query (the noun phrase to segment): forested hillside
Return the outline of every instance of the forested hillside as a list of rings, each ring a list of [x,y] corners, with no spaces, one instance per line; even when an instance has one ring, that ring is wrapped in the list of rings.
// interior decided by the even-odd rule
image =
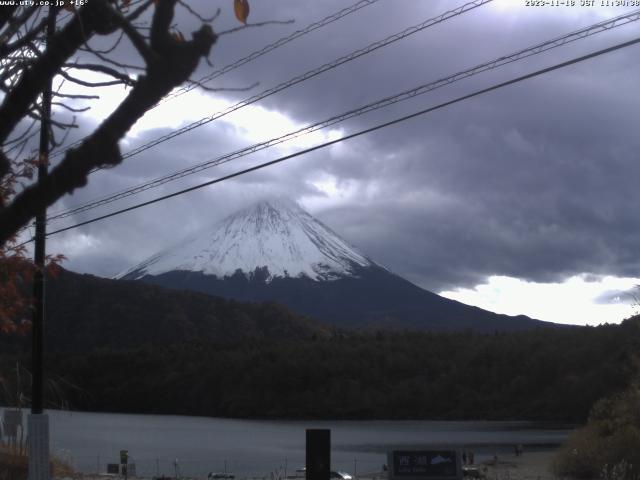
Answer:
[[[484,335],[470,333],[444,334],[381,332],[335,334],[331,337],[302,340],[254,340],[226,346],[196,341],[167,346],[153,346],[124,350],[102,349],[86,353],[58,354],[48,357],[48,370],[80,388],[66,388],[70,408],[91,410],[243,417],[318,418],[521,419],[583,421],[596,400],[626,387],[633,373],[633,358],[640,349],[640,320],[636,318],[619,325],[607,325],[594,328],[556,329]],[[15,360],[4,356],[5,369]]]
[[[259,303],[239,302],[194,292],[170,290],[138,282],[117,281],[61,270],[59,275],[47,283],[45,344],[48,352],[85,352],[100,348],[116,350],[128,349],[149,345],[159,347],[196,340],[222,344],[234,343],[252,338],[276,339],[285,338],[303,339],[328,334],[329,329],[307,319],[280,305],[266,302]],[[8,337],[0,332],[0,346],[3,351],[18,351],[30,348],[29,338]]]

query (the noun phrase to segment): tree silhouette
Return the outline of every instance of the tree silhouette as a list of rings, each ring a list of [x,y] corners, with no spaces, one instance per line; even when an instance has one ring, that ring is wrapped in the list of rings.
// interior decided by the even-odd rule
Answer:
[[[62,197],[85,185],[91,172],[96,169],[115,166],[123,161],[118,142],[142,116],[174,88],[190,80],[201,59],[206,59],[217,38],[211,26],[220,11],[207,18],[190,7],[185,0],[62,0],[49,7],[12,5],[0,7],[0,89],[2,93],[0,108],[0,330],[11,331],[20,327],[22,314],[29,308],[27,289],[34,267],[25,257],[25,249],[16,242],[17,236],[38,213]],[[129,89],[127,96],[91,133],[65,150],[61,158],[42,181],[32,181],[34,170],[50,159],[30,152],[42,118],[46,117],[43,92],[54,79],[53,105],[74,115],[90,108],[77,102],[89,102],[98,96],[79,92],[74,87],[97,87],[121,84]],[[49,123],[49,150],[62,145],[70,129],[78,126],[74,117],[70,120],[53,117]],[[176,27],[176,13],[179,8],[183,14],[197,18],[201,26],[187,38]],[[245,25],[250,8],[247,0],[233,0],[236,17]],[[133,47],[137,61],[125,62],[115,53],[126,41]],[[109,77],[107,81],[95,81],[81,72],[92,72]],[[47,20],[55,15],[55,29],[47,33]],[[61,257],[49,258],[49,265],[54,265]],[[99,42],[100,48],[90,45]]]
[[[115,166],[123,160],[117,143],[140,117],[175,87],[187,81],[202,57],[206,57],[216,40],[216,36],[209,24],[203,24],[188,40],[171,29],[178,0],[151,0],[119,4],[106,0],[90,0],[85,5],[71,13],[71,18],[56,31],[44,49],[34,45],[35,39],[43,34],[44,22],[38,22],[34,27],[32,17],[38,14],[35,7],[9,7],[1,12],[0,24],[2,39],[15,38],[13,42],[6,40],[0,46],[5,68],[5,96],[0,108],[0,179],[17,176],[25,164],[16,158],[10,158],[6,152],[16,146],[23,134],[11,137],[26,119],[37,119],[41,108],[38,99],[49,80],[59,74],[68,79],[74,79],[64,68],[93,70],[112,76],[113,82],[130,85],[131,89],[120,105],[88,136],[77,146],[67,151],[62,160],[51,171],[44,181],[26,187],[9,200],[5,198],[0,210],[0,246],[4,244],[33,218],[39,210],[53,203],[63,196],[86,184],[88,174],[95,168]],[[69,65],[69,59],[83,48],[93,52],[87,41],[96,36],[109,36],[120,32],[129,40],[144,63],[144,71],[135,79],[125,73],[123,66],[95,51],[103,59],[102,63]],[[149,9],[153,9],[148,32],[133,23]],[[29,55],[15,55],[17,51],[25,53],[25,47]]]

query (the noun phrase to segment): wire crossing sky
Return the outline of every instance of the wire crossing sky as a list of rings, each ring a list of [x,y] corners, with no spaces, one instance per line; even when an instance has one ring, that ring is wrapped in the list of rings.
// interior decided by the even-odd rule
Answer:
[[[257,51],[254,51],[238,60],[210,73],[196,81],[194,84],[185,86],[176,90],[168,95],[163,101],[168,101],[182,95],[242,66],[290,42],[338,20],[365,7],[375,4],[378,0],[361,0],[348,7],[340,10],[291,34],[265,46]],[[63,149],[54,152],[49,156],[52,158],[60,155],[68,150],[81,144],[84,139],[80,139],[72,144],[67,146]]]
[[[121,158],[126,159],[141,153],[151,148],[223,117],[240,109],[264,99],[300,83],[308,80],[351,61],[406,38],[428,28],[463,14],[490,2],[494,0],[474,0],[454,9],[445,12],[383,39],[372,43],[363,48],[354,51],[290,79],[264,91],[241,101],[223,110],[212,114],[188,125],[153,140],[124,153]]]
[[[255,51],[233,63],[214,71],[209,74],[202,77],[194,84],[185,86],[171,93],[167,98],[167,100],[175,98],[196,88],[201,84],[207,83],[235,69],[260,57],[300,37],[332,23],[344,17],[361,9],[372,5],[379,0],[361,0],[350,6],[309,25],[306,27],[265,46],[259,50]]]
[[[270,147],[318,130],[393,104],[404,101],[477,74],[490,70],[530,57],[584,38],[622,26],[640,19],[640,9],[552,39],[481,64],[465,70],[419,86],[390,97],[385,98],[286,134],[207,161],[179,171],[157,178],[152,181],[124,190],[57,214],[50,215],[49,220],[66,218],[74,214],[90,210],[159,186],[167,183],[231,161]]]
[[[47,237],[60,233],[112,217],[179,196],[209,186],[241,176],[312,152],[327,147],[404,122],[466,100],[481,95],[572,65],[640,43],[640,36],[638,38],[564,62],[492,86],[435,106],[375,126],[289,155],[213,180],[167,195],[123,209],[63,228],[48,232]]]
[[[637,10],[613,6],[526,7],[523,2],[496,0],[418,35],[412,35],[254,103],[138,154],[141,158],[91,176],[88,185],[54,205],[50,211],[68,216],[51,221],[51,231],[115,214],[118,221],[98,221],[50,236],[51,251],[67,255],[66,269],[109,277],[240,209],[271,195],[290,197],[378,263],[424,289],[495,312],[566,323],[591,324],[618,322],[633,312],[629,295],[640,281],[640,218],[640,198],[637,194],[640,108],[636,79],[640,76],[637,48],[623,48],[513,86],[463,100],[466,95],[617,45],[637,36]],[[285,44],[221,77],[227,85],[281,85],[359,48],[401,32],[423,19],[435,18],[454,5],[443,0],[425,2],[378,2]],[[299,31],[346,8],[341,0],[252,2],[252,22],[294,18],[296,23],[249,30],[217,45],[213,60],[224,67]],[[236,92],[194,90],[145,114],[120,145],[127,153],[236,105],[245,95]],[[121,87],[107,87],[81,118],[78,138],[86,136],[126,94]],[[438,106],[438,110],[402,124],[327,144]],[[224,8],[216,21],[216,31],[231,30],[239,25],[231,10]],[[198,21],[177,15],[175,27],[187,33]],[[205,0],[193,0],[189,7],[206,11],[211,5]],[[214,180],[216,188],[196,188],[187,195],[179,192]],[[136,63],[123,43],[122,63]],[[158,200],[123,215],[116,211]],[[294,154],[305,161],[279,161]],[[258,167],[279,160],[278,168]]]

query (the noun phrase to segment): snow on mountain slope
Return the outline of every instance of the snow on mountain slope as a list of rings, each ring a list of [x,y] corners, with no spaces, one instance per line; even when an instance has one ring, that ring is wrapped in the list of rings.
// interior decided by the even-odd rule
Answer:
[[[293,202],[282,199],[264,201],[231,215],[219,223],[185,239],[176,245],[152,256],[138,265],[120,274],[115,278],[138,279],[148,275],[158,275],[175,270],[200,272],[222,278],[232,275],[239,269],[247,275],[259,268],[266,267],[270,273],[268,281],[275,277],[296,277],[305,276],[314,280],[332,280],[347,276],[354,276],[354,267],[365,267],[376,265],[332,231]]]

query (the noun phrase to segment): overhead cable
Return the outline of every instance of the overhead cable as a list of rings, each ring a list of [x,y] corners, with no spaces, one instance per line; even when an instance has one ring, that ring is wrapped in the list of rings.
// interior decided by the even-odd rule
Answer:
[[[93,209],[165,184],[184,177],[228,162],[331,126],[344,121],[415,97],[477,74],[497,68],[593,35],[605,31],[640,20],[640,10],[631,12],[535,45],[481,64],[465,70],[382,99],[277,137],[264,141],[180,170],[124,190],[106,196],[56,214],[50,215],[49,220],[61,219],[79,213]]]
[[[249,54],[233,63],[214,71],[203,77],[193,84],[185,86],[171,93],[166,99],[167,100],[175,98],[196,88],[200,85],[215,79],[280,47],[302,36],[336,21],[365,7],[367,7],[377,2],[379,0],[361,0],[354,4],[307,26],[262,48]]]
[[[361,136],[432,112],[496,90],[572,65],[640,43],[640,37],[560,63],[536,71],[474,92],[420,111],[353,133],[341,138],[325,142],[321,144],[248,168],[166,195],[122,209],[85,221],[47,233],[49,236],[90,224],[150,205],[175,197],[252,172],[322,149],[335,144]],[[29,243],[32,239],[23,243]]]
[[[240,109],[264,99],[281,91],[333,69],[367,54],[408,37],[423,30],[463,14],[485,4],[489,3],[494,0],[474,0],[451,10],[387,37],[382,40],[374,42],[365,47],[352,52],[333,61],[322,65],[297,76],[230,106],[223,110],[212,114],[133,149],[123,154],[122,159],[131,157],[158,145],[225,116]],[[96,168],[92,172],[100,170],[100,168]]]
[[[160,102],[151,108],[154,108],[164,102],[177,97],[192,90],[202,84],[206,83],[227,73],[266,54],[292,41],[313,31],[330,24],[344,17],[361,9],[374,4],[380,0],[361,0],[349,7],[340,10],[295,32],[241,58],[234,62],[214,71],[198,80],[195,84],[182,87],[171,93]],[[65,153],[68,149],[76,147],[84,141],[86,137],[76,141],[62,149],[52,153],[50,157],[55,157]]]

